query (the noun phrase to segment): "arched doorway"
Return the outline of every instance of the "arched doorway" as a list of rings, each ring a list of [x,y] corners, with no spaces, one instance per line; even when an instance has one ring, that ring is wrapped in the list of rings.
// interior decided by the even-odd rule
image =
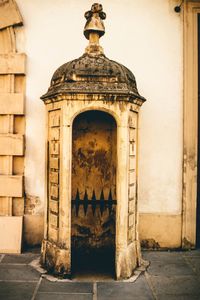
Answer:
[[[72,264],[72,276],[78,272],[107,273],[114,275],[115,269],[115,227],[116,205],[116,187],[117,135],[117,126],[114,118],[110,115],[102,111],[94,110],[81,113],[74,119],[72,131],[72,221],[71,228]]]

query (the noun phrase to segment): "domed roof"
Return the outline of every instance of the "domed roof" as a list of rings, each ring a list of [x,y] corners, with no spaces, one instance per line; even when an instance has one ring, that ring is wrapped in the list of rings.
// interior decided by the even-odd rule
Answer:
[[[79,58],[66,63],[61,66],[57,69],[53,75],[50,86],[47,93],[40,98],[43,99],[50,98],[60,94],[73,93],[82,93],[80,94],[89,93],[100,93],[119,94],[133,96],[130,98],[136,98],[145,101],[143,97],[139,95],[136,84],[135,78],[132,72],[127,68],[121,64],[109,59],[103,54],[96,56],[90,55],[86,53]]]

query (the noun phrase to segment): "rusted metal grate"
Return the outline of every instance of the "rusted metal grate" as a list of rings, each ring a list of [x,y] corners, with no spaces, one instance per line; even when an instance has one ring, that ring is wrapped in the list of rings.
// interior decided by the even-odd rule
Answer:
[[[84,211],[85,215],[87,214],[88,206],[90,205],[92,208],[93,215],[95,215],[96,208],[99,207],[100,209],[101,215],[103,215],[104,211],[108,210],[109,212],[110,215],[112,210],[113,205],[117,205],[117,201],[112,199],[112,192],[110,189],[109,195],[107,200],[105,200],[103,189],[101,192],[100,199],[97,199],[95,193],[94,189],[93,192],[92,197],[89,201],[87,191],[86,189],[84,195],[83,199],[80,199],[80,194],[78,188],[77,191],[75,199],[72,199],[72,209],[75,205],[76,211],[76,216],[78,216],[80,206],[83,206]]]

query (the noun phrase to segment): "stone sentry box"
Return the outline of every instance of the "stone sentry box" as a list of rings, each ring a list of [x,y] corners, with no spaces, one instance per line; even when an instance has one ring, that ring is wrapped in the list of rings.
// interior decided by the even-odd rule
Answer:
[[[79,58],[66,63],[57,69],[52,77],[51,84],[46,94],[41,97],[46,106],[47,118],[46,167],[46,208],[44,240],[42,246],[42,263],[50,271],[61,276],[71,276],[72,270],[73,253],[87,255],[107,250],[112,252],[116,279],[129,278],[141,263],[141,255],[138,231],[137,192],[137,158],[138,112],[145,99],[138,94],[135,78],[131,71],[122,65],[107,58],[99,44],[99,39],[105,32],[103,21],[106,16],[100,4],[93,4],[91,10],[85,13],[86,23],[83,33],[89,42],[84,54]]]

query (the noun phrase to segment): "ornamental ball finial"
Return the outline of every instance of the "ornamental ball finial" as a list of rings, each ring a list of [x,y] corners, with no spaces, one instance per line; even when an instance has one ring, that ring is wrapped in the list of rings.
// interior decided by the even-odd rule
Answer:
[[[95,33],[98,34],[99,37],[103,36],[105,32],[105,29],[103,21],[106,17],[106,15],[103,11],[103,9],[102,5],[98,3],[94,3],[91,8],[91,10],[86,12],[85,15],[86,21],[87,19],[84,29],[84,33],[85,37],[89,40],[90,39],[90,35],[91,33]]]

